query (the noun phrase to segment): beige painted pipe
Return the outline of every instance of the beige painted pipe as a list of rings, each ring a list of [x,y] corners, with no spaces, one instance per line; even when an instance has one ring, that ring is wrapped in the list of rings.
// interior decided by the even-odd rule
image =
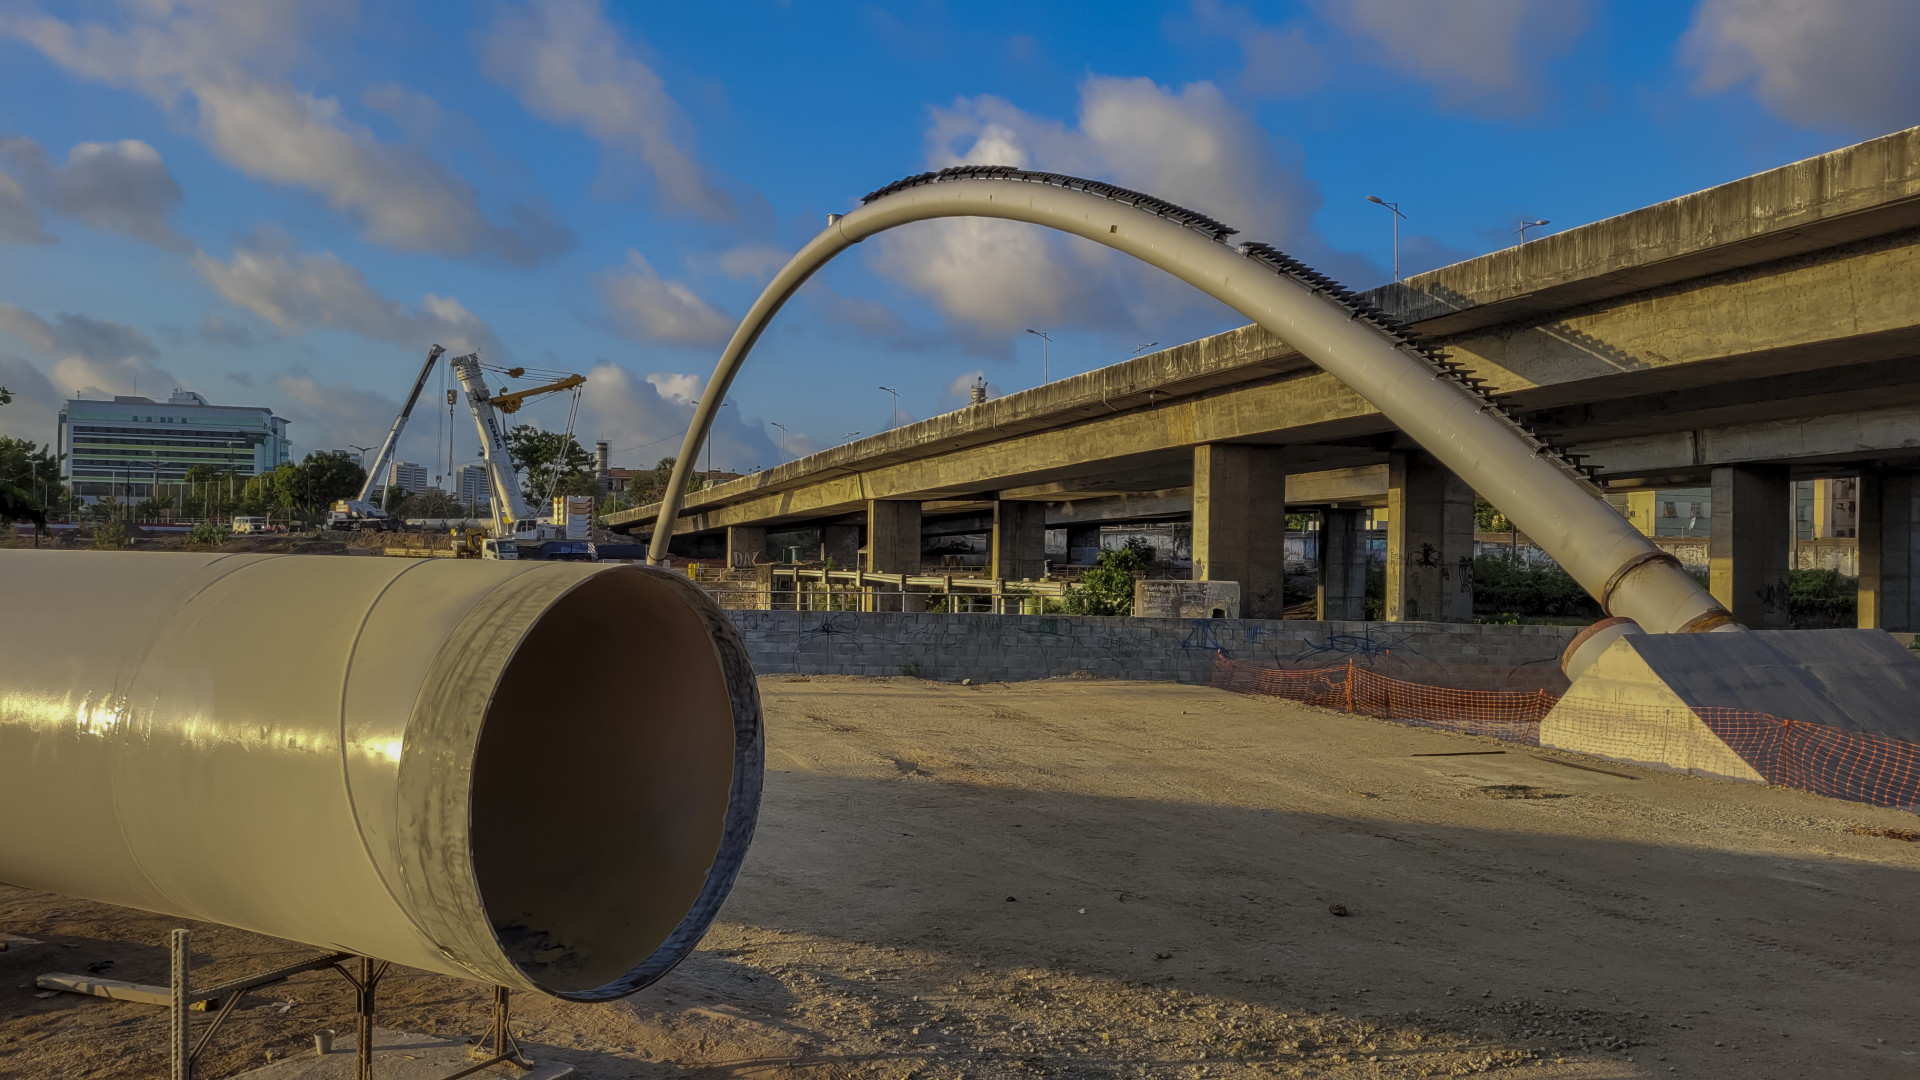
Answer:
[[[0,802],[0,881],[234,927],[575,1001],[627,995],[673,968],[701,938],[731,888],[755,824],[763,772],[760,704],[743,644],[715,603],[686,578],[644,567],[556,562],[0,550]]]
[[[878,194],[845,216],[837,216],[772,279],[733,335],[702,395],[664,499],[648,553],[656,564],[664,559],[695,455],[745,357],[782,306],[814,272],[842,251],[879,232],[916,222],[949,217],[986,217],[1026,222],[1066,232],[1124,252],[1187,282],[1250,318],[1346,384],[1503,512],[1601,602],[1609,614],[1633,619],[1651,633],[1704,630],[1729,626],[1732,617],[1696,580],[1614,510],[1533,448],[1461,385],[1441,378],[1408,344],[1353,317],[1351,309],[1227,245],[1214,231],[1196,228],[1141,205],[1158,201],[1068,177],[1004,170],[1008,175],[985,177],[946,174]]]

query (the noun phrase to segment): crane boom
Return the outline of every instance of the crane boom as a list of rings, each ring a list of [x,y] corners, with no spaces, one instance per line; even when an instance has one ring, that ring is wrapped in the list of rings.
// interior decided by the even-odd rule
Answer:
[[[440,344],[434,344],[430,349],[422,368],[367,475],[356,501],[364,503],[370,502],[372,490],[378,485],[378,477],[397,447],[397,442],[421,393],[435,363],[446,350]]]
[[[491,399],[493,406],[500,412],[511,414],[519,409],[527,398],[543,394],[570,389],[584,384],[586,380],[583,375],[573,374],[549,384],[518,391],[497,395]]]
[[[460,383],[477,427],[491,495],[491,512],[494,536],[498,538],[513,538],[516,522],[528,521],[532,516],[526,504],[513,468],[501,424],[482,372],[477,352],[452,358],[449,363]]]

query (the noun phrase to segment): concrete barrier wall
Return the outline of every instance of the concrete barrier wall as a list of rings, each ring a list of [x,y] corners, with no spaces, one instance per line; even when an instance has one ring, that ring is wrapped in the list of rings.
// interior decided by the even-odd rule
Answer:
[[[1400,679],[1475,689],[1565,689],[1557,660],[1578,627],[1053,616],[771,611],[728,611],[742,634],[759,674],[913,675],[935,680],[1022,681],[1086,672],[1116,678],[1206,683],[1217,651],[1224,650],[1230,658],[1289,667],[1333,666],[1353,660]]]

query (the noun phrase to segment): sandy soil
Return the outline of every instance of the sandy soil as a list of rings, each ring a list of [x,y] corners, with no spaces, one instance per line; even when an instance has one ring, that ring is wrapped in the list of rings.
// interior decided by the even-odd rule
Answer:
[[[1920,844],[1847,831],[1851,827],[1912,829],[1914,817],[1799,793],[1662,774],[1197,688],[1084,680],[966,687],[904,679],[766,678],[771,770],[759,835],[740,885],[699,955],[658,985],[624,1002],[590,1007],[517,997],[518,1024],[539,1055],[573,1062],[587,1078],[744,1077],[1449,1076],[1491,1072],[1537,1077],[1866,1077],[1915,1075],[1920,1055],[1913,1024]],[[0,930],[41,939],[0,954],[0,1077],[161,1076],[165,1031],[161,1009],[33,992],[32,975],[110,962],[108,977],[163,982],[165,932],[178,921],[0,886]],[[238,1012],[200,1076],[221,1077],[302,1048],[317,1028],[351,1028],[346,983],[321,972],[269,990]],[[382,987],[382,1026],[437,1034],[478,1033],[487,1013],[483,987],[409,972]],[[201,978],[214,979],[299,956],[299,947],[233,930],[196,926]]]

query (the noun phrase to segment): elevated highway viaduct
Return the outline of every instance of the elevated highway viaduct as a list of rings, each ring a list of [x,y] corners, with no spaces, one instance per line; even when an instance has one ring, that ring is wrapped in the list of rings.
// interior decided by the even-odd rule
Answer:
[[[1582,458],[1611,490],[1687,484],[1713,485],[1712,592],[1750,627],[1782,626],[1790,528],[1789,482],[1803,478],[1861,476],[1861,623],[1899,630],[1920,630],[1920,128],[1914,128],[1374,289],[1365,298],[1446,349],[1536,430]],[[943,518],[974,515],[992,533],[992,573],[1015,580],[1043,573],[1045,528],[1191,518],[1195,577],[1241,582],[1245,616],[1279,616],[1286,512],[1320,512],[1324,617],[1359,618],[1364,576],[1355,541],[1360,507],[1389,506],[1387,618],[1456,621],[1471,619],[1472,493],[1353,392],[1263,330],[1251,325],[961,409],[691,494],[676,534],[720,534],[742,556],[764,551],[766,529],[818,524],[846,564],[862,546],[870,572],[918,571],[922,533]],[[613,529],[649,536],[659,507],[646,505],[608,518]]]

